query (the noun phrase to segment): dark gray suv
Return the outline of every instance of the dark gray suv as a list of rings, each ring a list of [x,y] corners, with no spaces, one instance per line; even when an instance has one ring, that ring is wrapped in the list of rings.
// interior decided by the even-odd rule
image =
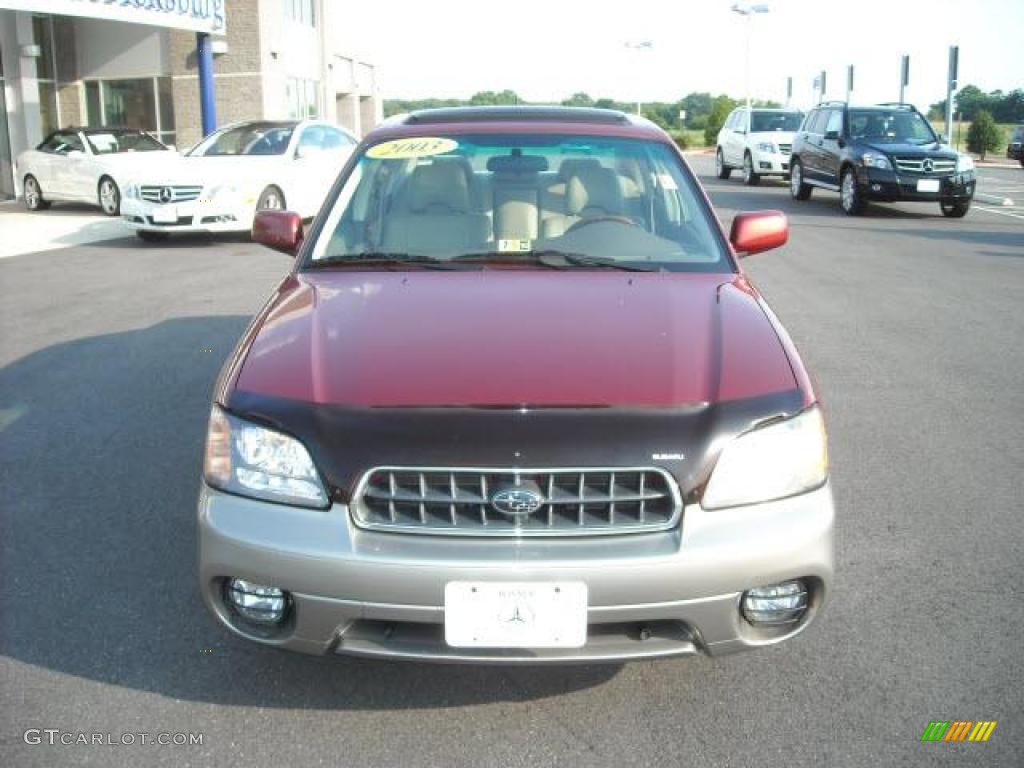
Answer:
[[[815,187],[839,192],[842,209],[851,216],[863,213],[869,200],[890,202],[905,201],[938,202],[944,216],[959,218],[968,212],[975,190],[975,173],[972,159],[950,147],[913,106],[905,104],[884,104],[857,108],[842,102],[823,102],[808,113],[794,139],[791,161],[791,193],[794,199],[807,200]]]

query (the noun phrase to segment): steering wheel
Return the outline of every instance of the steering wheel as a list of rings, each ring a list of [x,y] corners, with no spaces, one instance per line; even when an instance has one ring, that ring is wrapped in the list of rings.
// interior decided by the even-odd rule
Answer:
[[[565,235],[582,228],[600,222],[611,222],[636,227],[641,226],[636,221],[626,216],[609,214],[588,218],[582,219],[574,223],[565,230]]]

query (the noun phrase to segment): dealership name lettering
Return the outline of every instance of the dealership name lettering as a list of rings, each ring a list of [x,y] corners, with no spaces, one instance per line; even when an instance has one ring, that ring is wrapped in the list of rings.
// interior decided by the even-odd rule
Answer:
[[[77,2],[108,6],[118,6],[124,8],[134,8],[140,11],[174,13],[180,16],[189,16],[193,19],[213,20],[212,31],[223,29],[225,22],[225,0],[76,0]]]

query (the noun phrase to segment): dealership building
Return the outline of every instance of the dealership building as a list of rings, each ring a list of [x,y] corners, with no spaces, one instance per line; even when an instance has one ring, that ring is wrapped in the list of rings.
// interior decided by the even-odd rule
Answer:
[[[352,40],[344,40],[343,4],[334,0],[0,0],[0,199],[19,195],[21,181],[15,177],[13,161],[21,151],[35,146],[53,129],[75,126],[123,126],[145,130],[185,150],[214,125],[255,118],[279,119],[317,117],[341,124],[359,135],[381,121],[383,109],[373,65],[351,52]]]

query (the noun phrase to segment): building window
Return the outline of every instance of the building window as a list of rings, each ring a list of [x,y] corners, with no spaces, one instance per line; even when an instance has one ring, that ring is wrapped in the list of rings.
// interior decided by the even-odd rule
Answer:
[[[297,23],[310,26],[315,27],[317,23],[316,14],[316,0],[284,0],[285,8],[285,14],[287,19]]]
[[[288,116],[292,119],[302,119],[315,118],[320,114],[319,105],[319,81],[297,78],[287,78],[286,83],[286,102],[288,106]]]
[[[154,134],[165,144],[175,144],[175,126],[171,90],[171,80],[168,76],[122,80],[93,80],[85,82],[86,124],[90,127],[123,127],[146,131]]]

